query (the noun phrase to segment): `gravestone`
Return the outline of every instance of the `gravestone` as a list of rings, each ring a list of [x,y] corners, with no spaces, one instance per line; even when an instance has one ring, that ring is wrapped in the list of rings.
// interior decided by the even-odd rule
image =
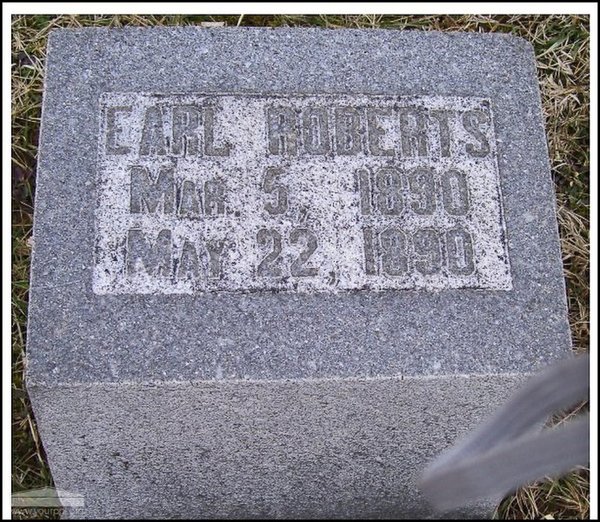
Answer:
[[[56,30],[49,41],[36,199],[28,349],[27,384],[56,487],[84,495],[85,506],[67,513],[78,517],[379,517],[431,515],[415,484],[426,463],[501,404],[525,377],[554,360],[569,356],[570,341],[555,210],[533,50],[526,41],[508,35],[364,30],[188,28]],[[491,506],[484,502],[461,513],[477,517]]]

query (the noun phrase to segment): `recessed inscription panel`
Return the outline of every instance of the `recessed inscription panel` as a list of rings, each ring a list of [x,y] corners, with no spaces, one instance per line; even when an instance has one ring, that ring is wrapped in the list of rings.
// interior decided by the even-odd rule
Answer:
[[[512,286],[503,219],[491,102],[478,98],[345,95],[285,96],[241,95],[158,95],[109,93],[101,96],[100,187],[96,217],[96,259],[93,286],[97,294],[228,292],[272,290],[310,293],[358,290],[426,289],[433,290],[469,288],[509,290]]]

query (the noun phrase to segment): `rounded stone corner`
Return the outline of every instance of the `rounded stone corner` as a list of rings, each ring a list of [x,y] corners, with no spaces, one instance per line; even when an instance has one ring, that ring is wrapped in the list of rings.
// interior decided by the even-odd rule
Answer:
[[[504,33],[503,36],[507,42],[509,42],[512,46],[517,48],[527,53],[532,56],[535,56],[535,49],[533,45],[529,40],[522,36],[508,33]]]

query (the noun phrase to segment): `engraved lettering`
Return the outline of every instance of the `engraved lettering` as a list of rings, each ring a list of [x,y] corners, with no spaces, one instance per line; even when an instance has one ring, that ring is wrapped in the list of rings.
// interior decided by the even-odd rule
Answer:
[[[221,215],[225,214],[225,188],[223,184],[219,179],[205,181],[204,187],[204,207],[206,215]]]
[[[196,248],[192,242],[186,240],[183,244],[181,255],[176,264],[175,275],[176,279],[187,279],[198,280],[201,276],[198,255]]]
[[[441,269],[442,263],[442,255],[440,239],[438,230],[433,229],[424,229],[416,231],[413,235],[413,244],[415,255],[415,267],[421,274],[428,275],[436,273]]]
[[[411,208],[415,214],[422,215],[431,215],[435,212],[436,208],[434,173],[433,169],[426,167],[420,167],[415,169],[410,173],[409,180],[409,185],[412,201]]]
[[[230,143],[225,143],[219,147],[215,145],[214,141],[215,137],[214,133],[215,117],[214,110],[210,107],[206,107],[204,110],[204,123],[205,145],[205,154],[211,156],[230,156]]]
[[[374,241],[374,236],[373,231],[371,227],[364,227],[363,230],[364,260],[365,262],[365,273],[368,275],[377,275],[377,270],[376,257]]]
[[[360,118],[360,114],[358,110],[352,107],[338,107],[336,110],[336,149],[338,154],[343,155],[356,155],[361,151]]]
[[[212,279],[218,279],[222,277],[222,257],[225,247],[225,240],[209,240],[204,243],[209,256],[209,264],[208,277]]]
[[[468,275],[474,272],[473,250],[472,241],[470,234],[461,228],[456,228],[446,232],[446,242],[448,254],[448,267],[451,273],[461,275]]]
[[[380,125],[379,118],[386,117],[391,117],[392,113],[391,109],[368,109],[367,113],[369,145],[371,154],[379,156],[394,156],[394,149],[382,149],[380,143],[381,137],[385,135],[385,130]]]
[[[125,119],[125,115],[132,113],[132,107],[128,106],[119,106],[115,107],[108,107],[106,110],[106,150],[107,154],[121,155],[128,154],[131,149],[121,142],[123,129],[122,125]]]
[[[179,201],[178,214],[182,217],[192,218],[200,216],[203,212],[201,202],[201,198],[198,197],[198,193],[195,184],[189,180],[184,180],[181,187],[180,203]]]
[[[427,156],[428,152],[427,124],[425,111],[411,108],[404,108],[399,110],[399,116],[401,139],[401,148],[403,157]]]
[[[455,169],[452,169],[442,176],[441,184],[442,188],[444,209],[449,215],[466,215],[469,210],[469,197],[466,176],[464,173]]]
[[[265,210],[273,215],[284,214],[288,208],[287,189],[277,181],[282,174],[282,169],[275,167],[268,167],[263,183],[263,191],[268,194],[272,195],[274,198],[264,204]]]
[[[163,114],[160,106],[151,106],[146,109],[143,126],[139,154],[143,156],[154,155],[167,155],[167,143],[164,128]]]
[[[371,215],[373,212],[373,204],[371,178],[369,171],[365,169],[361,169],[356,172],[356,176],[360,195],[360,203],[361,213],[364,215]]]
[[[403,211],[402,189],[402,185],[400,173],[395,168],[382,168],[376,174],[376,185],[377,191],[376,198],[378,211],[382,214],[389,215],[398,215]]]
[[[470,155],[477,157],[484,157],[488,155],[490,151],[490,146],[485,133],[482,127],[485,128],[490,123],[489,114],[481,110],[478,109],[465,112],[462,117],[462,123],[464,128],[471,136],[477,140],[478,144],[468,143],[466,144],[465,149]]]
[[[199,150],[199,141],[197,132],[199,124],[199,113],[197,108],[192,106],[182,106],[173,106],[172,113],[172,153],[176,155],[190,156],[198,154]]]
[[[290,271],[292,276],[301,277],[311,277],[317,275],[318,271],[318,268],[305,266],[308,261],[317,248],[318,244],[317,239],[314,233],[307,229],[293,229],[290,234],[290,242],[293,244],[303,243],[305,247],[291,264]]]
[[[268,107],[268,130],[269,150],[271,154],[278,155],[297,155],[297,146],[298,136],[295,112],[291,108],[281,107],[280,108]]]
[[[329,140],[329,128],[327,112],[325,108],[319,108],[313,107],[303,111],[303,131],[304,147],[309,154],[318,155],[323,155],[329,152],[330,145]]]
[[[437,122],[438,126],[439,135],[440,153],[441,157],[451,157],[451,135],[449,125],[449,119],[453,113],[451,110],[435,110],[430,113]]]
[[[438,291],[471,288],[506,290],[512,288],[496,153],[493,113],[489,99],[461,96],[337,94],[276,95],[184,92],[180,94],[116,93],[100,93],[99,129],[104,135],[98,150],[98,189],[94,265],[92,287],[96,294],[200,294],[208,292],[296,292],[301,293],[403,290]]]
[[[174,167],[160,167],[154,179],[148,168],[141,166],[132,166],[130,170],[130,211],[133,213],[149,213],[170,214],[174,212],[175,206],[175,194],[174,171]]]
[[[147,275],[160,277],[170,276],[172,270],[171,231],[167,229],[161,230],[154,241],[150,241],[144,232],[139,229],[130,229],[127,234],[126,251],[126,265],[127,273],[131,275],[139,272],[143,270]]]
[[[381,232],[379,237],[381,246],[381,258],[382,272],[389,276],[399,276],[405,274],[408,270],[408,259],[406,255],[406,237],[403,231],[397,228],[390,227]]]
[[[267,254],[261,261],[257,268],[257,275],[265,277],[275,277],[281,275],[281,267],[276,263],[281,253],[282,247],[282,239],[280,233],[273,229],[259,229],[257,236],[257,241],[260,248],[265,247],[269,250]]]

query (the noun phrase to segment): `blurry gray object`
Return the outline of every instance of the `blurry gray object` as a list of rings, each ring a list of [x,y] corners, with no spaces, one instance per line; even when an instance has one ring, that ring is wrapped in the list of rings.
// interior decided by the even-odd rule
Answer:
[[[503,495],[533,480],[548,476],[557,476],[589,462],[589,415],[582,415],[575,420],[556,428],[540,431],[549,415],[569,407],[586,398],[589,392],[589,357],[585,355],[555,364],[532,378],[501,408],[476,430],[467,435],[465,439],[442,454],[423,472],[420,488],[435,509],[444,512],[480,498]]]

